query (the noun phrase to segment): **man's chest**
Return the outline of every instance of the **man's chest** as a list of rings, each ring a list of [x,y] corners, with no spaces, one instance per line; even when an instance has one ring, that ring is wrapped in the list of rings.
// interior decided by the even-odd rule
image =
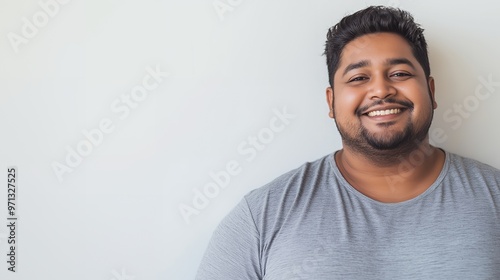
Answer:
[[[485,279],[500,276],[500,224],[491,217],[483,217],[475,219],[465,218],[458,212],[452,215],[429,217],[425,219],[394,219],[390,221],[366,216],[361,216],[346,218],[332,218],[330,222],[318,221],[284,224],[263,247],[262,265],[265,271],[265,279],[390,279],[394,278],[407,279],[433,278],[449,279],[453,277],[463,279],[469,276],[475,279]]]

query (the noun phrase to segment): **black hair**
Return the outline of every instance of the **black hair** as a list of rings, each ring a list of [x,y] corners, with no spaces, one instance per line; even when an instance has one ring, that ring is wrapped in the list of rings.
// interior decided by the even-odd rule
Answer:
[[[394,33],[403,37],[409,44],[415,57],[422,67],[427,78],[430,76],[430,68],[427,50],[427,44],[423,34],[423,30],[420,25],[414,22],[413,16],[409,13],[400,9],[382,6],[371,6],[345,17],[339,22],[328,30],[324,53],[327,58],[327,63],[330,87],[333,86],[334,74],[338,69],[341,56],[343,50],[346,45],[353,40],[361,36],[373,33],[386,32]]]

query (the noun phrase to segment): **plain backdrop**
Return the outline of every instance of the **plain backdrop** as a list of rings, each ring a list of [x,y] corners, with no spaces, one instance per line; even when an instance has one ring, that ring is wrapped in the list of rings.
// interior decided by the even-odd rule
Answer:
[[[18,166],[16,274],[7,270],[8,227],[0,226],[0,279],[137,279],[193,279],[212,232],[220,221],[245,194],[289,170],[340,149],[341,142],[333,121],[329,119],[325,96],[328,79],[323,51],[327,29],[344,16],[369,5],[392,5],[410,11],[425,30],[429,48],[432,75],[436,80],[438,108],[435,112],[432,130],[439,130],[438,146],[453,152],[474,158],[500,168],[500,133],[498,129],[500,97],[500,37],[498,33],[500,5],[492,0],[462,1],[325,1],[170,0],[30,1],[2,0],[0,6],[0,179],[0,225],[7,224],[7,166]]]

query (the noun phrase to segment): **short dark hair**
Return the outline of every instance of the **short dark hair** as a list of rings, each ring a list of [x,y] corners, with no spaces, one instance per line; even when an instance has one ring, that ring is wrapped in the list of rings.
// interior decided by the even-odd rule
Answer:
[[[427,78],[430,76],[430,68],[427,50],[427,44],[423,34],[423,30],[420,25],[414,22],[413,16],[409,13],[400,9],[382,6],[371,6],[345,17],[339,22],[328,30],[324,53],[327,58],[327,63],[330,86],[333,87],[334,75],[338,69],[342,51],[347,44],[358,37],[368,34],[382,32],[388,32],[397,34],[403,37],[409,44],[415,57],[422,67]]]

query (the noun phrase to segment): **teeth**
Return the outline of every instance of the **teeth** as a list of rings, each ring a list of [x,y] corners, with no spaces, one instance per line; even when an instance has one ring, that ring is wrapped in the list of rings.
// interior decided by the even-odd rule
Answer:
[[[380,116],[392,114],[397,114],[401,112],[401,109],[387,109],[389,110],[384,110],[372,111],[368,113],[368,116],[372,117],[373,116]]]

